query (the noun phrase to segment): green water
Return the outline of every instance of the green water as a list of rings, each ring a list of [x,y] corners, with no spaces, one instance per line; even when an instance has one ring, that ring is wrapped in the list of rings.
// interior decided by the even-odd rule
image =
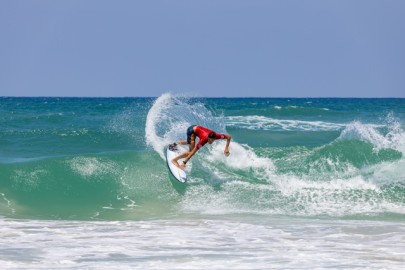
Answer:
[[[204,99],[181,97],[165,94],[158,98],[0,98],[0,215],[8,217],[51,219],[85,219],[126,220],[155,219],[179,216],[187,217],[204,216],[284,216],[335,219],[405,219],[405,137],[404,133],[405,99]],[[217,142],[200,150],[189,165],[189,176],[187,186],[182,186],[170,179],[163,155],[164,146],[171,142],[184,138],[187,127],[193,124],[203,125],[217,131],[231,134],[233,139],[230,149],[231,155],[226,159],[223,154],[224,142]]]

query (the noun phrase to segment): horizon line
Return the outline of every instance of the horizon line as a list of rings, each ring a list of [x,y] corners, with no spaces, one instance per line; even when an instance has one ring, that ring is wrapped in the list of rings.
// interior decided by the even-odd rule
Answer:
[[[333,96],[328,97],[324,96],[318,96],[310,97],[312,96],[304,97],[299,97],[287,96],[283,97],[281,96],[277,96],[273,97],[269,96],[263,97],[265,96],[239,96],[229,97],[223,96],[219,97],[211,96],[191,96],[188,98],[209,98],[213,99],[218,98],[218,99],[223,98],[221,99],[228,98],[230,99],[235,98],[243,98],[250,99],[254,98],[257,99],[264,98],[262,99],[269,98],[273,98],[277,99],[278,98],[282,99],[286,98],[297,99],[329,99],[327,98],[334,99],[405,99],[405,97],[392,97],[394,96],[388,97],[360,97],[352,96],[354,97],[346,96],[343,97]],[[0,98],[112,98],[118,98],[116,99],[125,98],[157,98],[161,96],[46,96],[42,96],[0,96]]]

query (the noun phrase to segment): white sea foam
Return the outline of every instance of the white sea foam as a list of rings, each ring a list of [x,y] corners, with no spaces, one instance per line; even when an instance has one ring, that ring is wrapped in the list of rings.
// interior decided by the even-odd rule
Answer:
[[[190,187],[181,205],[184,211],[188,212],[213,215],[248,214],[304,216],[319,216],[338,217],[359,215],[364,216],[373,216],[386,213],[405,214],[405,203],[392,201],[381,188],[379,184],[371,182],[360,175],[347,179],[336,179],[326,182],[316,182],[291,175],[277,175],[266,183],[249,182],[239,176],[233,176],[233,181],[229,180],[232,175],[228,174],[218,190],[215,186],[202,185]]]
[[[289,131],[293,130],[316,131],[328,131],[339,130],[345,127],[345,124],[338,123],[334,123],[319,121],[288,120],[277,119],[263,116],[253,115],[248,116],[230,116],[226,117],[226,126],[241,128],[253,130],[284,130]]]
[[[265,169],[269,173],[275,170],[271,160],[267,158],[259,157],[254,153],[253,149],[251,149],[247,146],[243,146],[237,142],[233,141],[230,148],[230,154],[227,158],[224,154],[224,151],[226,143],[225,141],[216,141],[212,146],[212,150],[204,158],[208,161],[212,163],[222,163],[229,167],[239,170],[245,170],[253,168],[258,168]]]
[[[388,116],[388,132],[384,134],[379,129],[385,126],[382,125],[364,124],[358,121],[355,121],[348,124],[342,132],[338,139],[339,140],[349,140],[353,139],[362,140],[367,142],[372,143],[376,150],[387,148],[391,148],[399,151],[405,154],[405,133],[398,121],[392,120],[392,116]]]
[[[40,168],[36,168],[28,170],[20,169],[15,170],[12,176],[11,176],[14,182],[19,185],[24,189],[31,189],[37,187],[41,181],[42,177],[48,175],[48,171],[44,169]]]
[[[400,269],[405,263],[405,232],[403,223],[367,221],[331,221],[276,218],[258,221],[230,219],[225,220],[215,219],[182,219],[170,220],[93,222],[85,221],[37,221],[0,219],[0,263],[4,269],[207,269],[291,269],[324,269],[328,268],[373,269]]]
[[[100,158],[90,157],[76,157],[66,162],[73,171],[84,177],[97,176],[104,175],[110,173],[114,173],[118,174],[120,171],[120,167],[115,163],[111,161]]]

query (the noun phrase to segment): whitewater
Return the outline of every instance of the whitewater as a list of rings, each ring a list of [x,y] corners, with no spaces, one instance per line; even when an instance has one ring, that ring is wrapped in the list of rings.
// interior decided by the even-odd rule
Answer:
[[[405,99],[200,98],[166,93],[156,98],[0,98],[0,263],[4,269],[202,269],[209,267],[215,269],[400,269],[405,263]],[[200,149],[187,165],[189,176],[186,186],[172,180],[165,164],[164,149],[170,143],[185,138],[187,127],[195,124],[205,126],[218,132],[232,134],[229,158],[223,155],[225,141],[217,141]]]

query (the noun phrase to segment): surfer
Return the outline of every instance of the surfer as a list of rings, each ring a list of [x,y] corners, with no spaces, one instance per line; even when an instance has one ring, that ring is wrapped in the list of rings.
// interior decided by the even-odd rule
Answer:
[[[225,156],[229,156],[229,145],[232,137],[228,134],[221,134],[202,126],[192,125],[187,130],[187,140],[181,140],[177,143],[183,145],[189,144],[189,151],[185,152],[178,156],[172,159],[172,163],[180,169],[184,169],[187,163],[197,151],[207,143],[212,144],[215,140],[220,139],[225,139],[227,140],[224,152]],[[199,136],[199,141],[197,145],[195,145],[195,138]],[[178,160],[184,158],[185,158],[181,165],[178,164]]]

